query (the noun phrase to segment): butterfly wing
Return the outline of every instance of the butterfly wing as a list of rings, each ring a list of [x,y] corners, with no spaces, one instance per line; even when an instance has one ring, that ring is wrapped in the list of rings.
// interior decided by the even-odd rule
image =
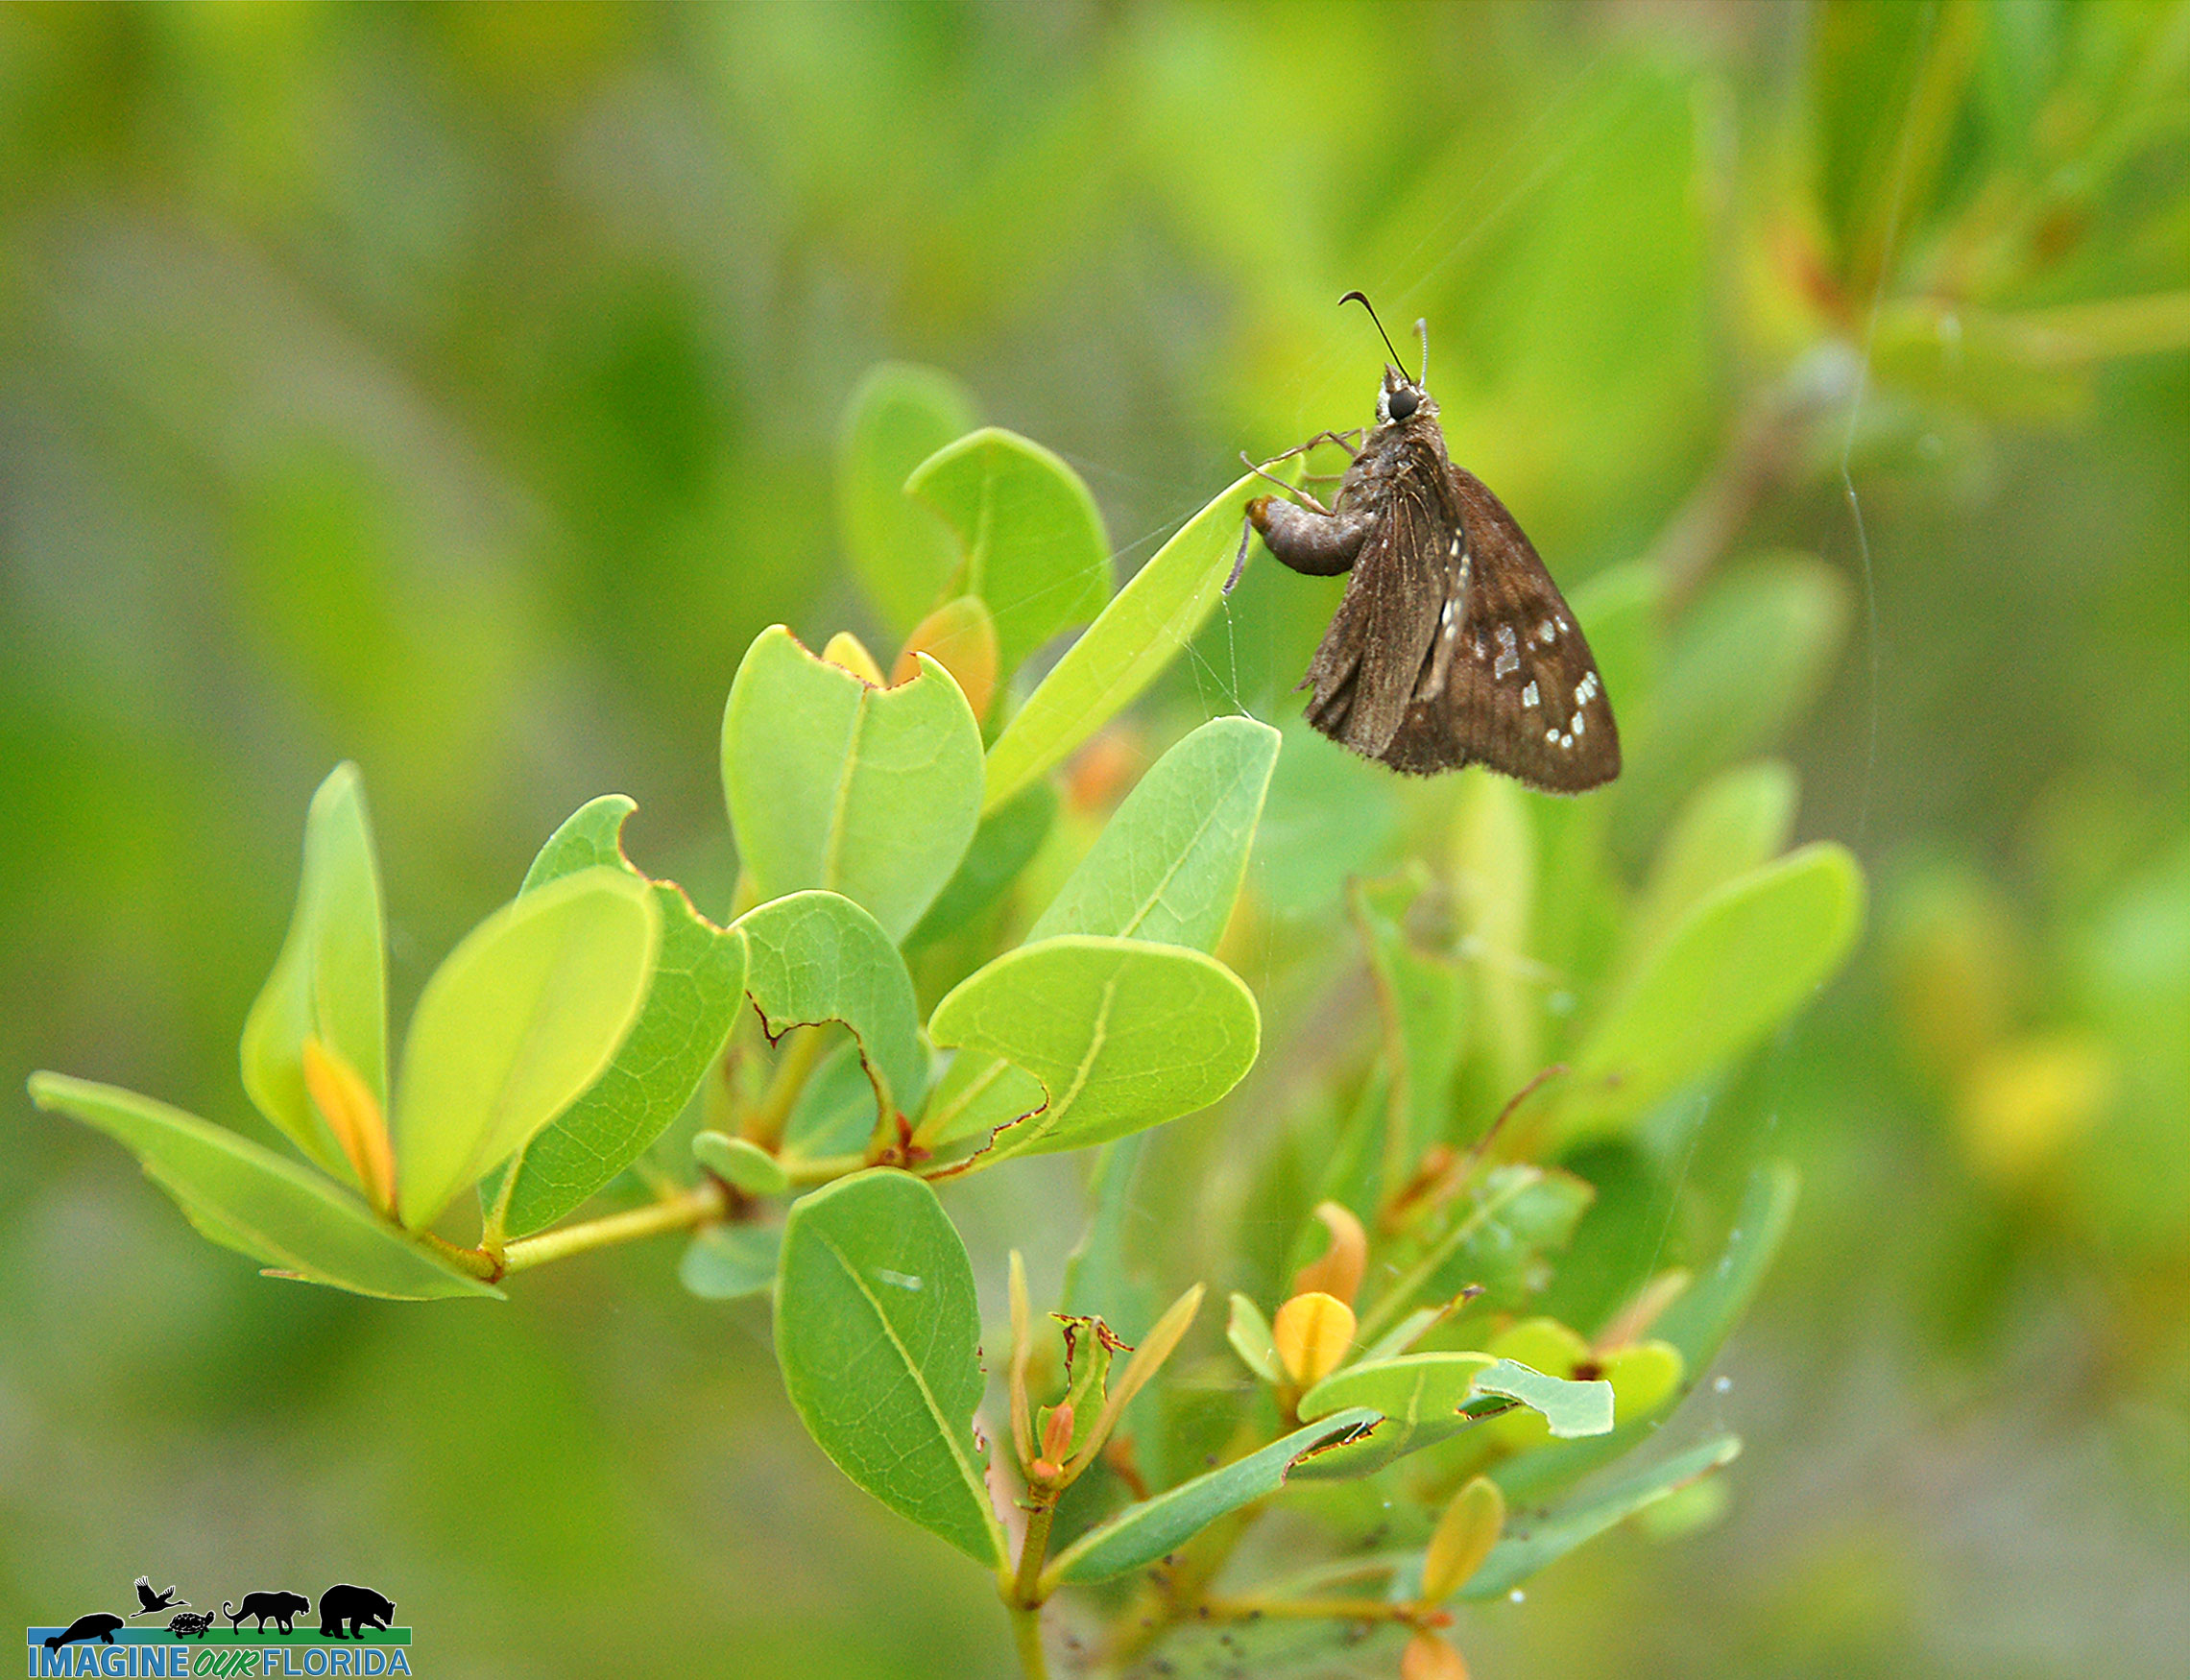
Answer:
[[[1437,629],[1436,605],[1446,597],[1454,556],[1440,551],[1440,528],[1450,522],[1437,517],[1435,480],[1428,471],[1414,471],[1396,480],[1384,509],[1355,560],[1345,594],[1302,683],[1314,690],[1306,713],[1312,726],[1365,756],[1383,758],[1414,705]]]
[[[1433,634],[1409,704],[1379,756],[1396,769],[1421,775],[1477,762],[1548,791],[1577,793],[1614,779],[1622,766],[1616,725],[1588,642],[1529,540],[1493,492],[1465,469],[1448,466],[1439,513],[1450,518],[1458,543],[1444,540],[1448,557],[1434,612],[1421,613]]]

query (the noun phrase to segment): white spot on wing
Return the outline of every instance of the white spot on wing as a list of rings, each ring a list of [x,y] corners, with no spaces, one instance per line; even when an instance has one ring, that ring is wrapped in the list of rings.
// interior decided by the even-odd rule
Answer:
[[[1510,626],[1500,625],[1496,632],[1500,652],[1493,665],[1493,678],[1503,678],[1518,670],[1520,661],[1518,658],[1515,633]]]
[[[1522,697],[1525,706],[1531,708],[1535,708],[1539,702],[1539,691],[1536,684],[1532,679],[1524,689]]]
[[[1540,627],[1538,633],[1539,639],[1548,646],[1556,640],[1557,629],[1552,621],[1547,620]]]

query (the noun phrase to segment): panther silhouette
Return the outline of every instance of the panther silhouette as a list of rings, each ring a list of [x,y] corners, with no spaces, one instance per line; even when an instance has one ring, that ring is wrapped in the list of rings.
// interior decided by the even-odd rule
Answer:
[[[229,1620],[233,1631],[244,1618],[254,1618],[259,1631],[263,1631],[266,1620],[274,1620],[284,1636],[293,1632],[292,1620],[309,1610],[311,1601],[303,1596],[285,1591],[273,1592],[255,1592],[246,1595],[239,1609],[223,1600],[221,1615]]]

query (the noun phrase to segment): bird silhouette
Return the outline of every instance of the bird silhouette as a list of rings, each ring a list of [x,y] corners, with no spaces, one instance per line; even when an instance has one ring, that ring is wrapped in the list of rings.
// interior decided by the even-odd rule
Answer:
[[[173,1584],[162,1594],[155,1594],[150,1584],[149,1576],[141,1575],[134,1582],[137,1597],[142,1607],[139,1611],[132,1613],[132,1617],[186,1606],[189,1601],[176,1598],[177,1587]]]

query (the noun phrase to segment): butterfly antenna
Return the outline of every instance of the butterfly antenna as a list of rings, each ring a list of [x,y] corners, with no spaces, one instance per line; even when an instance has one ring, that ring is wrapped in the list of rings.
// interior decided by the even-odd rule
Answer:
[[[1340,306],[1349,301],[1359,301],[1369,314],[1392,357],[1394,367],[1403,367],[1404,362],[1389,339],[1368,300],[1362,292],[1356,290],[1345,294],[1339,300]]]
[[[1417,335],[1421,345],[1422,355],[1421,362],[1421,372],[1416,382],[1420,386],[1426,387],[1428,351],[1427,331],[1427,322],[1424,318],[1418,320],[1415,325]]]

